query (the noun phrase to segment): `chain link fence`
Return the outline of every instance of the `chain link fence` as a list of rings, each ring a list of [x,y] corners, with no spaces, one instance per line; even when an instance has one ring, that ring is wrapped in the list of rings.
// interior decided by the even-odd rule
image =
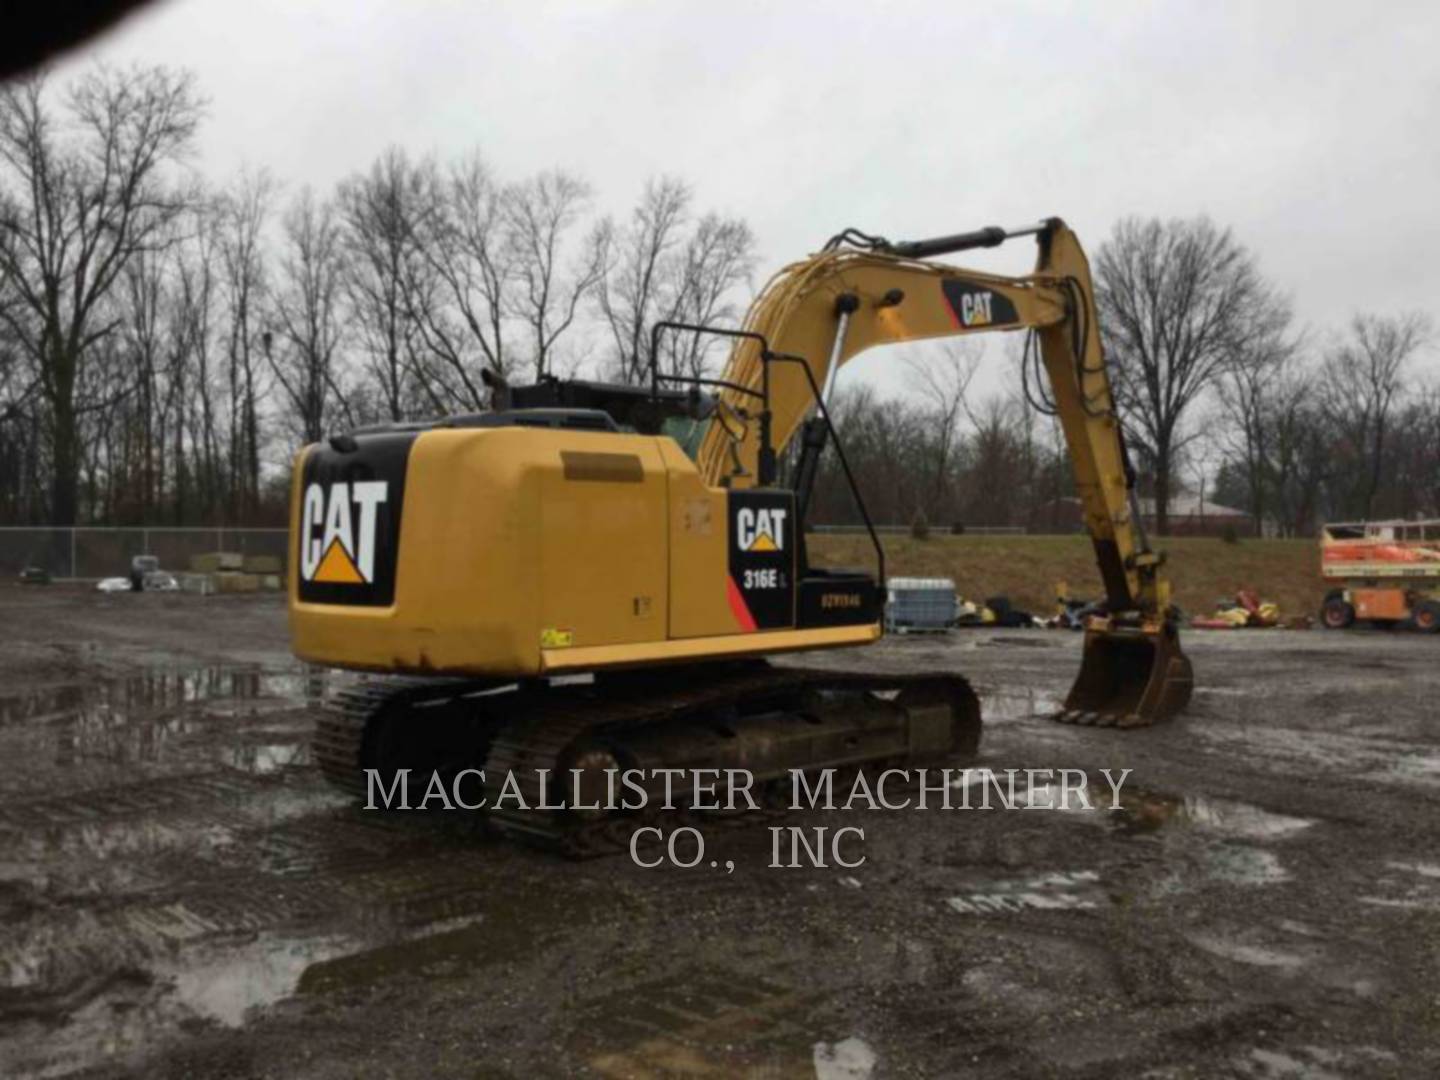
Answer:
[[[965,525],[960,530],[956,526],[931,524],[928,529],[934,535],[1000,535],[1004,536],[1027,535],[1029,530],[1024,526],[976,525]],[[853,524],[833,525],[820,524],[808,526],[807,532],[822,534],[863,534],[868,532],[863,524]],[[900,535],[912,533],[913,525],[896,524],[881,524],[873,526],[878,535]]]
[[[285,563],[288,531],[283,528],[192,528],[0,527],[0,577],[14,577],[27,567],[41,567],[56,579],[95,579],[128,574],[133,555],[156,555],[162,568],[174,572],[188,572],[192,556],[221,551],[279,557]]]
[[[208,528],[0,527],[0,578],[13,578],[25,567],[42,567],[55,579],[93,579],[127,575],[133,555],[156,555],[162,568],[173,572],[189,571],[191,556],[221,551],[280,557],[283,567],[288,553],[286,528]],[[1027,532],[1023,527],[966,526],[966,534],[1018,535]],[[865,533],[864,525],[816,525],[810,530],[817,533]],[[907,534],[911,527],[904,525],[880,525],[875,528],[882,534]]]

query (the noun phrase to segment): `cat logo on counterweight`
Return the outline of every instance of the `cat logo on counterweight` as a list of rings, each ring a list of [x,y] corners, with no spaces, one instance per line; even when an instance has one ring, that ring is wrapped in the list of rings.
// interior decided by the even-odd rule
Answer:
[[[766,508],[742,507],[736,514],[736,540],[741,551],[754,553],[765,552],[778,552],[784,549],[784,530],[788,510],[781,508]]]
[[[360,481],[351,483],[309,484],[305,492],[301,516],[300,570],[304,581],[345,585],[370,585],[375,579],[376,529],[378,508],[388,500],[387,481]]]

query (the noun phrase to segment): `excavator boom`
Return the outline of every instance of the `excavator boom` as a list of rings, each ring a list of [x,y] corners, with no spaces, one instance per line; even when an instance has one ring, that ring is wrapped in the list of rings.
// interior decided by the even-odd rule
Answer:
[[[1003,331],[1030,333],[1048,382],[1050,405],[1065,434],[1084,515],[1105,591],[1107,614],[1087,629],[1084,661],[1060,718],[1073,722],[1130,726],[1150,723],[1181,710],[1188,700],[1193,679],[1173,622],[1162,557],[1150,549],[1134,497],[1134,480],[1104,359],[1088,261],[1075,234],[1058,218],[1034,226],[1010,231],[994,227],[932,240],[892,243],[851,231],[836,238],[823,252],[777,273],[756,301],[720,380],[725,408],[741,413],[759,391],[764,401],[755,438],[736,439],[733,428],[717,422],[708,428],[697,459],[706,483],[742,488],[772,480],[774,455],[796,435],[815,406],[814,386],[831,387],[841,365],[876,345]],[[930,257],[999,244],[1025,234],[1037,237],[1036,270],[1023,278],[999,276],[923,261]],[[814,469],[802,473],[799,505],[805,506]],[[775,363],[776,358],[804,359],[809,375],[793,363]]]

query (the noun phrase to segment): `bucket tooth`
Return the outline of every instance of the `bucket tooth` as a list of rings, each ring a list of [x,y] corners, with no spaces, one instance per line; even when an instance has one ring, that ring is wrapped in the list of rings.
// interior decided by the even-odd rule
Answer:
[[[1157,628],[1110,626],[1086,630],[1082,667],[1064,704],[1063,721],[1125,729],[1145,726],[1170,718],[1185,708],[1191,694],[1194,679],[1190,662],[1181,650],[1176,627],[1167,622]]]

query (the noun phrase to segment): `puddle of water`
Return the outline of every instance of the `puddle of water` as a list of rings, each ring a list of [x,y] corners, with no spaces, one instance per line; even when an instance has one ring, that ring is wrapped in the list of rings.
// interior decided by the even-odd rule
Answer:
[[[879,1060],[874,1050],[864,1039],[854,1036],[835,1043],[816,1042],[813,1049],[813,1061],[816,1080],[867,1080],[873,1075]]]
[[[1013,647],[1054,648],[1062,647],[1061,642],[1042,636],[1007,636],[993,637],[976,643],[975,648],[1009,648]]]
[[[1343,1080],[1343,1075],[1320,1067],[1315,1061],[1305,1061],[1289,1054],[1278,1051],[1256,1048],[1237,1063],[1240,1075],[1261,1080],[1329,1080]]]
[[[530,936],[504,933],[483,916],[451,920],[430,926],[424,932],[369,948],[352,947],[343,953],[320,958],[303,971],[293,985],[293,992],[302,995],[326,994],[351,987],[366,985],[403,973],[423,972],[428,976],[473,972],[483,964],[500,962],[523,952],[532,940]]]
[[[1031,689],[1004,691],[981,695],[981,715],[986,724],[1008,722],[1039,717],[1049,717],[1059,712],[1062,705],[1062,698],[1056,694]]]
[[[1372,1046],[1350,1046],[1337,1049],[1310,1045],[1291,1050],[1282,1051],[1257,1047],[1235,1061],[1237,1075],[1254,1080],[1341,1080],[1345,1077],[1361,1075],[1411,1075],[1414,1071],[1396,1074],[1395,1069],[1400,1060],[1392,1051]]]
[[[252,1018],[253,1012],[293,997],[368,984],[398,972],[421,971],[427,975],[473,972],[477,965],[531,948],[536,935],[574,913],[575,895],[558,893],[541,903],[527,893],[488,889],[461,895],[447,882],[421,881],[402,873],[363,877],[363,907],[341,929],[305,935],[283,928],[330,912],[322,924],[335,927],[337,913],[351,908],[333,889],[307,892],[304,882],[280,892],[265,886],[228,904],[226,896],[133,907],[106,925],[93,925],[77,938],[72,927],[30,926],[28,948],[0,956],[0,987],[33,986],[35,1002],[54,1009],[48,1024],[25,1030],[10,1046],[29,1072],[62,1074],[122,1052],[145,1050],[169,1039],[198,1019],[238,1028]],[[97,974],[120,972],[125,978],[106,981],[77,1002],[69,1001],[67,987],[102,958]],[[457,872],[456,884],[469,876]]]
[[[300,940],[262,933],[252,944],[228,950],[206,962],[188,964],[168,972],[161,970],[156,973],[172,980],[176,999],[191,1012],[230,1027],[240,1027],[251,1009],[271,1004],[290,996],[295,992],[305,971],[314,964],[355,949],[355,943],[343,937],[325,937]]]
[[[1315,820],[1276,813],[1248,803],[1207,798],[1202,796],[1186,796],[1177,811],[1180,818],[1205,830],[1243,839],[1258,840],[1270,840],[1284,838],[1309,828],[1315,824]]]
[[[866,1046],[853,1037],[832,1045],[816,1043],[809,1017],[816,999],[770,981],[715,968],[700,967],[683,975],[625,987],[586,1008],[570,1047],[597,1074],[604,1077],[671,1076],[718,1078],[737,1076],[806,1076],[823,1067],[838,1070],[821,1075],[865,1077]]]
[[[364,938],[337,934],[305,938],[264,931],[244,942],[195,946],[143,970],[136,968],[107,981],[94,997],[74,1006],[60,1005],[51,1023],[20,1031],[7,1047],[7,1058],[23,1075],[62,1076],[125,1053],[144,1052],[199,1019],[234,1028],[244,1025],[252,1012],[305,992],[310,973],[362,947]],[[423,947],[427,934],[479,918],[472,917],[400,935],[399,949],[408,941]],[[23,971],[4,972],[7,987],[25,982]]]
[[[286,769],[308,765],[311,760],[311,749],[308,741],[257,745],[247,744],[224,748],[220,759],[226,764],[238,770],[259,775],[269,775]]]
[[[191,668],[150,671],[125,678],[46,688],[0,699],[0,727],[32,720],[50,720],[74,714],[123,718],[132,714],[146,715],[199,702],[216,701],[251,701],[264,698],[317,701],[324,689],[323,672],[317,669],[276,672],[235,665],[213,665]]]
[[[1251,841],[1281,840],[1316,825],[1316,820],[1271,812],[1253,804],[1204,796],[1176,796],[1136,787],[1116,769],[1110,779],[1119,785],[1118,793],[1109,781],[1080,786],[1084,774],[1079,770],[1058,770],[1053,778],[1037,777],[1037,785],[1025,789],[1023,775],[1019,776],[1014,805],[1026,808],[1045,809],[1079,816],[1129,834],[1147,834],[1166,827],[1185,826],[1223,837]],[[956,783],[958,787],[966,779],[971,787],[985,782],[987,776],[978,770]]]
[[[1387,866],[1391,868],[1410,872],[1425,878],[1440,879],[1440,864],[1422,863],[1388,862]]]
[[[1126,783],[1120,790],[1120,808],[1108,816],[1113,826],[1130,833],[1149,833],[1166,826],[1185,825],[1226,837],[1254,841],[1269,841],[1287,838],[1313,826],[1316,820],[1277,813],[1245,802],[1200,796],[1174,796],[1132,787]],[[1110,792],[1098,792],[1104,799],[1098,804],[1109,807]]]
[[[993,915],[1015,914],[1032,911],[1091,910],[1108,903],[1108,899],[1099,885],[1099,873],[1089,870],[1054,872],[1033,877],[992,883],[984,890],[947,898],[946,903],[953,911],[966,915]]]
[[[1440,782],[1440,754],[1428,753],[1413,753],[1402,756],[1390,765],[1388,772],[1392,777],[1403,781],[1418,782],[1430,784]]]
[[[1372,884],[1384,887],[1390,891],[1390,895],[1367,895],[1360,897],[1361,902],[1374,906],[1403,910],[1440,910],[1440,865],[1424,862],[1391,861],[1386,863],[1387,869],[1399,871],[1406,876],[1399,878],[1392,874],[1382,875]]]
[[[1211,955],[1249,965],[1291,971],[1295,971],[1309,963],[1312,958],[1300,952],[1283,950],[1272,946],[1251,944],[1207,934],[1192,934],[1187,937],[1193,944]]]
[[[277,671],[248,666],[214,665],[200,667],[146,672],[125,678],[59,686],[0,699],[0,750],[67,769],[81,765],[124,766],[165,762],[224,720],[246,720],[318,705],[325,693],[327,672],[306,666]],[[292,739],[272,738],[263,747],[225,746],[218,755],[223,763],[246,772],[265,773],[308,762],[307,756],[281,744]]]
[[[1291,880],[1291,876],[1275,853],[1247,846],[1223,845],[1206,850],[1205,857],[1208,874],[1212,879],[1236,885],[1257,886],[1280,884]]]
[[[1405,897],[1382,897],[1366,895],[1359,898],[1361,902],[1372,906],[1410,911],[1433,910],[1440,910],[1440,899],[1415,896]]]
[[[369,948],[365,936],[335,935],[302,938],[265,933],[249,944],[227,949],[207,961],[156,971],[173,982],[175,997],[194,1013],[233,1027],[240,1026],[252,1009],[274,1004],[298,994],[309,994],[369,983],[400,970],[418,970],[444,960],[464,960],[466,969],[471,971],[488,946],[497,954],[504,948],[482,914],[439,921],[398,934],[390,933],[383,944]]]
[[[1440,753],[1427,748],[1404,752],[1388,739],[1362,734],[1363,726],[1343,731],[1304,731],[1253,724],[1212,723],[1195,728],[1198,736],[1223,748],[1224,753],[1239,755],[1252,760],[1264,760],[1271,771],[1315,779],[1317,772],[1332,772],[1384,782],[1431,786],[1440,785]],[[1393,734],[1392,729],[1386,727],[1380,734]]]

